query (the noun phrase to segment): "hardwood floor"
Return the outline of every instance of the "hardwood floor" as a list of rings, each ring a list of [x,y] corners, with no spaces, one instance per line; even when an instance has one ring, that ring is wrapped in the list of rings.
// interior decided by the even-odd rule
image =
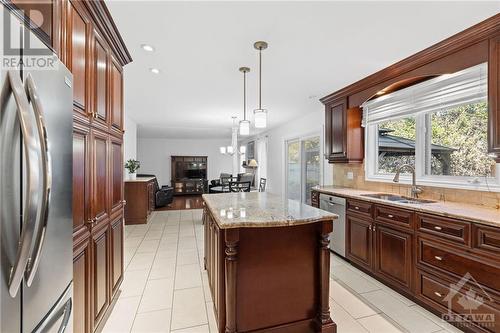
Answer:
[[[185,195],[183,196],[175,196],[173,201],[170,205],[163,207],[154,209],[157,211],[174,210],[197,209],[203,209],[203,201],[201,195]]]

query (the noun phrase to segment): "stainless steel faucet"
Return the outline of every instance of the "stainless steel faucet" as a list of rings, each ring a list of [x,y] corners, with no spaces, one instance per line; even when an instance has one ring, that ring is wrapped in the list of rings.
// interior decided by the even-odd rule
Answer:
[[[411,197],[414,198],[418,198],[418,194],[422,193],[422,189],[416,186],[416,175],[414,166],[413,166],[409,164],[404,164],[399,166],[398,165],[396,173],[393,179],[393,182],[399,182],[399,177],[402,169],[407,168],[412,172],[412,178]]]

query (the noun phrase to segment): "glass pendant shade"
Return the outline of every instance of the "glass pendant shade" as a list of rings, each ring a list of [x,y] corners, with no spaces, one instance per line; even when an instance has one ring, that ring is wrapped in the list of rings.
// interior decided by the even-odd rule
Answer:
[[[265,109],[255,109],[254,112],[254,124],[256,128],[266,128],[267,126],[267,110]]]
[[[239,123],[239,134],[243,136],[245,136],[250,134],[250,121],[246,120],[241,120]]]
[[[229,154],[233,154],[234,152],[233,147],[231,146],[227,146],[227,153]]]
[[[218,148],[220,149],[220,153],[223,154],[227,153],[226,152],[226,147],[223,146],[223,147]]]

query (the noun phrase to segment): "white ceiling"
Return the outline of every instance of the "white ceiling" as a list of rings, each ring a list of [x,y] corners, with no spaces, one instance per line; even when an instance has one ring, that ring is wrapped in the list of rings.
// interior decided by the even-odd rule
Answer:
[[[347,85],[500,12],[500,2],[403,2],[229,2],[109,1],[108,6],[134,61],[125,67],[125,109],[128,116],[138,123],[139,137],[194,138],[230,137],[231,116],[242,117],[242,74],[237,70],[241,66],[252,67],[248,79],[248,107],[250,115],[257,104],[257,51],[253,49],[253,41],[262,40],[269,42],[269,48],[263,52],[263,106],[269,110],[269,127],[275,127],[301,115],[322,108],[319,98]],[[150,54],[140,48],[143,43],[154,45],[156,51]],[[161,72],[158,76],[148,70],[152,67],[160,68]]]

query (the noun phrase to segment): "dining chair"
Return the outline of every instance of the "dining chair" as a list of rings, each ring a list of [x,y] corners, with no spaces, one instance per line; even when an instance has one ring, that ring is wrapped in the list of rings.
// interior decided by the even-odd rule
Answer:
[[[267,180],[266,178],[260,178],[259,187],[259,192],[265,192]]]

